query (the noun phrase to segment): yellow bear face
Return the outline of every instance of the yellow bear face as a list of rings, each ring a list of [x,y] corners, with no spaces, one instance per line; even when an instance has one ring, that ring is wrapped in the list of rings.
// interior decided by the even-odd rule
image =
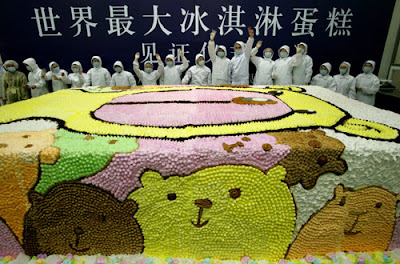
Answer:
[[[286,174],[285,168],[279,166],[269,170],[267,174],[253,167],[225,165],[204,169],[186,177],[175,176],[164,179],[158,172],[150,171],[144,173],[141,179],[143,186],[128,197],[138,202],[139,206],[136,216],[142,229],[145,239],[145,254],[161,257],[168,257],[172,256],[201,259],[206,257],[224,259],[239,259],[243,256],[249,256],[254,259],[265,259],[278,260],[284,257],[288,246],[291,240],[295,219],[295,206],[290,192],[286,184],[282,182]]]

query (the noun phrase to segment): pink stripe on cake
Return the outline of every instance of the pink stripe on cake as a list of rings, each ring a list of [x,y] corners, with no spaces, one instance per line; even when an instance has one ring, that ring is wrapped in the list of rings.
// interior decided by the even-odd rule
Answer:
[[[95,117],[101,120],[108,122],[122,124],[159,127],[180,127],[188,125],[199,125],[224,124],[255,121],[260,120],[268,120],[281,117],[291,112],[291,110],[287,105],[277,98],[271,95],[261,93],[223,90],[211,90],[197,89],[188,91],[158,92],[145,93],[128,95],[112,100],[110,103],[103,106],[94,113]],[[232,101],[235,98],[239,97],[250,98],[255,98],[255,100],[269,100],[274,101],[274,104],[239,104]]]
[[[254,134],[247,136],[230,136],[199,138],[192,139],[184,141],[176,141],[157,139],[138,139],[139,149],[135,152],[124,154],[116,154],[108,166],[102,171],[93,176],[83,180],[83,182],[93,184],[111,192],[120,200],[124,200],[132,190],[142,186],[139,177],[147,169],[158,171],[164,176],[170,176],[175,175],[186,176],[191,174],[198,169],[228,164],[237,165],[250,164],[263,170],[267,170],[287,156],[290,152],[290,147],[286,145],[277,144],[277,140],[273,137],[266,134]]]

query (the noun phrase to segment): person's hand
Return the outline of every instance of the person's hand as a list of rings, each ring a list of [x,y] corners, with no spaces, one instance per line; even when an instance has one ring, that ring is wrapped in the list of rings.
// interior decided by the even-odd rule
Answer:
[[[272,74],[272,79],[276,79],[277,78],[277,74],[275,73]]]
[[[30,88],[29,84],[26,84],[22,87],[26,88]]]
[[[61,79],[57,76],[53,74],[53,79],[55,80],[59,80]]]
[[[213,29],[212,32],[210,34],[210,41],[214,41],[216,33],[215,29],[214,31]]]
[[[178,49],[178,53],[181,58],[184,58],[184,52],[180,49]]]
[[[62,71],[61,76],[65,76],[65,73],[63,72]]]
[[[31,88],[34,89],[36,88],[36,85],[32,85]]]
[[[300,54],[301,52],[300,53],[301,49],[299,46],[300,45],[294,45],[294,46],[296,49],[296,54]]]
[[[43,68],[42,71],[41,76],[43,79],[46,73],[46,69]]]
[[[159,54],[157,52],[156,57],[156,59],[159,61],[161,61],[161,58]]]
[[[356,86],[356,91],[362,91],[362,88],[358,86]]]
[[[261,47],[263,42],[261,40],[257,42],[256,47],[258,49]]]
[[[140,54],[138,51],[135,55],[135,60],[138,60],[140,58]]]
[[[248,31],[249,35],[250,38],[254,38],[254,30],[250,27],[248,27]]]

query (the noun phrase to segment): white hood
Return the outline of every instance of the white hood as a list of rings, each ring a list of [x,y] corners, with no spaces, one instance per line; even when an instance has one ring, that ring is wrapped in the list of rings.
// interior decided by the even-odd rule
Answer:
[[[288,52],[288,58],[290,54],[290,47],[288,45],[284,45],[280,47],[278,51],[279,55],[280,58],[280,52],[283,48],[284,49]]]
[[[234,43],[236,44],[234,45],[239,44],[241,47],[243,52],[244,52],[246,48],[246,44],[245,43],[241,41],[238,41]],[[236,53],[235,56],[237,56]]]
[[[95,59],[99,60],[100,64],[99,68],[100,67],[102,67],[102,61],[100,57],[101,56],[93,56],[91,60],[92,65],[93,64],[93,60]]]
[[[198,66],[198,62],[197,62],[200,57],[204,58],[205,59],[204,55],[202,54],[197,54],[195,58],[195,62]]]
[[[22,62],[25,64],[26,64],[32,68],[32,71],[36,71],[34,70],[38,69],[38,65],[36,63],[35,59],[31,58],[27,58],[29,59],[26,59]]]
[[[367,60],[363,65],[363,68],[365,64],[370,63],[372,65],[372,69],[371,74],[374,70],[376,65],[375,61],[371,60]]]
[[[273,48],[268,47],[264,49],[263,52],[263,57],[265,57],[265,52],[268,50],[270,50],[272,54],[271,59],[274,55],[274,53],[272,49]]]
[[[121,70],[124,71],[124,67],[121,61],[116,61],[113,66],[113,69],[115,66],[119,66],[123,69]]]
[[[302,42],[300,42],[299,45],[303,45],[305,47],[305,51],[304,55],[306,55],[308,52],[308,45],[306,43]]]
[[[71,69],[72,71],[72,66],[75,65],[79,66],[82,71],[83,71],[83,69],[81,63],[78,61],[74,61],[71,65]]]
[[[343,61],[340,65],[344,64],[345,65],[349,68],[348,69],[346,73],[343,75],[346,76],[350,74],[351,64],[349,62]],[[339,65],[339,69],[340,71],[340,67]]]
[[[152,65],[152,68],[154,68],[154,66],[152,62],[150,61],[146,61],[144,64],[144,66],[148,64]]]
[[[167,59],[172,59],[173,65],[175,65],[175,57],[171,54],[170,54],[166,56],[165,61],[166,63]]]
[[[219,48],[220,49],[223,49],[225,54],[224,55],[223,57],[226,57],[227,53],[227,50],[225,46],[223,45],[218,45],[217,48],[217,52]],[[243,47],[242,48],[243,50]]]
[[[332,65],[328,62],[324,63],[319,67],[322,68],[320,67],[325,66],[328,70],[328,74],[330,74],[332,67]]]
[[[49,63],[49,67],[50,71],[52,71],[52,67],[54,64],[58,64],[57,65],[59,64],[54,61],[53,61]]]

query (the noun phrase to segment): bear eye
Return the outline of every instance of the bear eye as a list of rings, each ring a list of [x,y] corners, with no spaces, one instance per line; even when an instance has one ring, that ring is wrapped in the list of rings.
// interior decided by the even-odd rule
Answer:
[[[347,197],[343,196],[339,204],[340,206],[344,206],[346,202],[346,198]]]
[[[99,220],[102,222],[106,222],[106,216],[104,214],[100,214],[102,215],[99,215]]]
[[[382,203],[381,202],[377,202],[379,203],[376,203],[375,207],[378,208],[378,209],[382,207]]]
[[[231,198],[236,199],[240,197],[241,195],[241,190],[238,188],[234,188],[236,189],[231,189],[229,192]]]
[[[167,195],[168,200],[172,201],[175,200],[176,200],[176,194],[175,193],[171,193]]]

